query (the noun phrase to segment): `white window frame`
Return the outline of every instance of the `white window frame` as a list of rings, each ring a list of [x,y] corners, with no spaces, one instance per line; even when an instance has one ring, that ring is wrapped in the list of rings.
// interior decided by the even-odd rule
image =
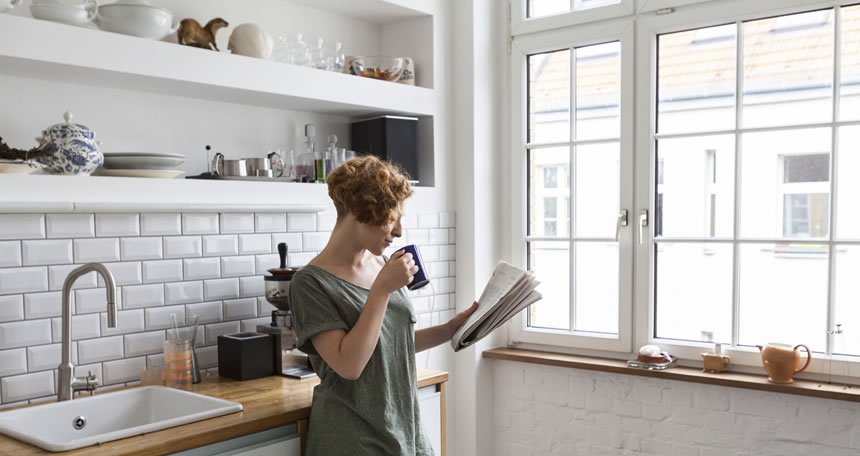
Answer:
[[[622,83],[621,142],[623,167],[625,150],[635,146],[635,161],[638,165],[629,179],[622,168],[621,209],[628,209],[629,228],[620,231],[619,246],[622,252],[627,248],[633,251],[633,276],[625,278],[623,259],[620,270],[619,334],[617,338],[602,338],[589,334],[543,331],[527,328],[525,311],[514,318],[510,326],[509,341],[511,345],[618,358],[627,358],[641,345],[655,343],[677,356],[687,365],[701,365],[701,353],[712,349],[714,344],[654,338],[654,236],[655,191],[652,187],[655,178],[656,38],[659,34],[826,8],[856,4],[856,0],[659,0],[624,1],[612,9],[587,10],[541,18],[525,19],[526,0],[511,0],[511,126],[511,194],[513,221],[511,233],[512,261],[520,265],[526,265],[526,172],[522,147],[526,137],[526,82],[527,55],[564,48],[609,41],[620,38],[622,51],[621,78]],[[825,357],[818,354],[803,375],[846,372],[860,362],[860,357],[833,354]],[[753,347],[723,346],[723,351],[732,357],[735,371],[761,372],[760,353]],[[835,197],[838,142],[834,142],[831,149],[830,202],[830,272],[835,265],[834,239],[836,226]],[[642,234],[644,243],[637,243],[639,210],[647,210],[651,220]],[[625,184],[633,187],[633,202],[625,201]],[[838,67],[834,72],[834,96],[839,98]],[[634,125],[625,110],[631,109],[635,98]],[[631,279],[634,286],[628,296],[625,284]],[[828,310],[827,323],[832,326],[833,315]],[[628,59],[633,57],[636,63],[635,71]],[[834,100],[834,113],[838,113],[838,103]],[[626,84],[634,85],[635,96]],[[630,37],[635,22],[635,36]],[[831,289],[834,275],[830,273]],[[833,341],[828,339],[828,351]],[[574,25],[578,27],[559,30]]]
[[[519,265],[526,265],[527,201],[525,154],[523,148],[527,138],[527,79],[526,71],[528,55],[539,53],[616,41],[620,43],[620,121],[619,142],[621,167],[620,171],[620,209],[627,209],[632,224],[633,154],[633,81],[631,77],[634,64],[633,46],[634,30],[632,16],[578,26],[573,30],[556,29],[516,36],[513,41],[511,54],[512,116],[511,142],[513,146],[512,185],[514,223],[511,230],[512,260]],[[632,235],[629,229],[619,231],[619,288],[618,335],[613,335],[589,332],[553,330],[527,327],[526,313],[522,312],[513,318],[510,336],[515,343],[584,348],[590,349],[629,352],[632,344]],[[575,117],[571,114],[569,122],[575,122]],[[571,112],[576,108],[572,99]],[[569,238],[575,234],[571,228]],[[564,143],[572,148],[572,143]]]

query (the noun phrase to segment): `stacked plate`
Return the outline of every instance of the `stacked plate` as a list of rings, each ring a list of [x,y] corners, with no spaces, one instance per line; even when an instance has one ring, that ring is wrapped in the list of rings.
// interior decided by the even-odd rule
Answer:
[[[40,169],[37,164],[28,162],[4,160],[0,160],[0,174],[30,174]]]
[[[104,164],[92,175],[107,176],[136,177],[163,178],[175,178],[183,175],[184,171],[174,169],[186,161],[184,155],[179,154],[118,152],[116,153],[104,153]]]

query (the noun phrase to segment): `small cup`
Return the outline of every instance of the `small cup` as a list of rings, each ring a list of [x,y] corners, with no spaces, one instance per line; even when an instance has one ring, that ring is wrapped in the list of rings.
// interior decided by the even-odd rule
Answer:
[[[413,280],[406,286],[410,290],[416,290],[421,288],[430,283],[418,248],[416,244],[411,244],[405,246],[400,249],[412,254],[413,259],[416,265],[419,269],[413,277]]]
[[[707,372],[723,372],[728,370],[731,366],[731,360],[729,356],[715,353],[701,353],[704,361],[704,366],[703,370]]]
[[[164,381],[166,386],[175,388],[188,390],[191,386],[193,378],[192,355],[191,344],[189,340],[179,339],[163,341],[164,361]]]

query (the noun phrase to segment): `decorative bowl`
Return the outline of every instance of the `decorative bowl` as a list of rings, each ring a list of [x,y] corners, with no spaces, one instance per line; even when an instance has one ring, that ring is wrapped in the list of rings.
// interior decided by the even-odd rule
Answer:
[[[388,81],[395,82],[400,78],[403,73],[405,62],[405,58],[395,57],[359,57],[352,61],[352,69],[355,74],[360,76]]]
[[[168,35],[176,32],[179,24],[173,22],[173,15],[169,10],[151,4],[144,0],[124,0],[115,3],[98,6],[98,15],[95,21],[99,28],[107,31],[151,39],[160,40]]]
[[[95,0],[76,1],[70,0],[66,1],[56,0],[34,0],[30,7],[31,14],[35,18],[79,26],[83,26],[94,20],[97,15],[98,6]]]
[[[50,174],[88,175],[103,165],[103,154],[99,151],[97,142],[94,136],[94,132],[85,126],[71,122],[72,114],[67,111],[64,115],[65,123],[56,124],[42,131],[41,137],[36,138],[40,145],[49,144],[53,147],[53,154],[35,159],[43,166],[43,171]]]

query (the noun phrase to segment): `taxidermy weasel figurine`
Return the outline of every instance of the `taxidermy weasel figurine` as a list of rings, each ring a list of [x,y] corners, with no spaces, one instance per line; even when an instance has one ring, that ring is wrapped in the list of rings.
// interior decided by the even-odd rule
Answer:
[[[181,21],[177,32],[178,42],[181,44],[219,51],[215,41],[215,36],[218,30],[229,25],[223,18],[215,18],[211,20],[203,27],[194,19],[188,18]]]

